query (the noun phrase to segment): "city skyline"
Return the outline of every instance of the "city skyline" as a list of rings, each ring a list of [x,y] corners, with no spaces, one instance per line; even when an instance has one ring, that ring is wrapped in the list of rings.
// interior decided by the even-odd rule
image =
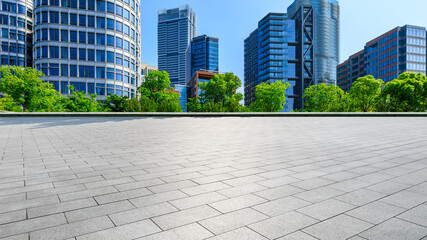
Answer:
[[[220,70],[227,72],[233,72],[243,80],[244,56],[243,40],[257,27],[258,20],[270,12],[286,12],[286,9],[294,0],[268,0],[268,4],[262,4],[258,1],[246,1],[243,7],[237,0],[232,2],[221,0],[214,3],[189,0],[182,2],[173,2],[162,0],[154,1],[148,0],[142,2],[142,61],[150,65],[157,66],[157,11],[164,8],[174,8],[188,3],[198,15],[198,23],[197,35],[210,35],[218,37],[222,43],[219,50],[220,60]],[[398,0],[387,1],[383,0],[377,0],[373,2],[366,0],[355,1],[341,0],[341,32],[340,63],[351,55],[363,48],[364,44],[371,39],[397,26],[402,26],[408,24],[412,25],[425,26],[422,13],[423,6],[427,7],[427,3],[420,3],[414,0],[410,0],[404,5]],[[217,15],[207,14],[218,11],[222,13]],[[413,8],[414,3],[421,7]],[[227,17],[215,18],[215,16],[229,16]],[[379,23],[372,27],[372,22]],[[360,16],[373,16],[371,17],[358,17]],[[370,8],[365,7],[369,3]],[[384,19],[378,22],[378,18]],[[224,9],[224,5],[229,6]]]

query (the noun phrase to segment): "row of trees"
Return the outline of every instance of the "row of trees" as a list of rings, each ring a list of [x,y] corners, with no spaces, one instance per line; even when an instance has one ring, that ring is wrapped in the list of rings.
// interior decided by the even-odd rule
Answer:
[[[74,91],[73,87],[69,86],[72,94],[64,96],[54,89],[52,85],[41,80],[42,73],[31,68],[1,66],[0,71],[1,75],[0,90],[4,97],[0,99],[0,111],[61,112],[182,112],[179,102],[179,94],[170,87],[169,73],[162,71],[154,71],[149,73],[142,84],[138,89],[138,95],[132,99],[121,96],[112,95],[102,102],[96,100],[97,96],[92,94],[87,95],[83,92]],[[427,112],[427,77],[421,74],[403,73],[398,78],[386,84],[382,81],[371,76],[363,77],[354,82],[350,92],[346,93],[337,86],[322,84],[311,86],[304,91],[305,111],[313,112]],[[232,73],[228,73],[221,75],[216,75],[209,81],[200,83],[200,95],[195,98],[188,99],[187,108],[189,112],[281,112],[286,102],[285,91],[290,87],[289,83],[276,82],[270,83],[262,83],[256,87],[256,100],[248,107],[242,106],[243,94],[236,92],[242,84],[240,79]]]
[[[313,112],[427,112],[427,78],[425,75],[412,73],[403,73],[396,79],[385,84],[382,80],[376,79],[372,76],[361,77],[354,82],[348,94],[336,86],[328,86],[324,84],[315,85],[306,89],[304,97],[306,107],[304,111]]]

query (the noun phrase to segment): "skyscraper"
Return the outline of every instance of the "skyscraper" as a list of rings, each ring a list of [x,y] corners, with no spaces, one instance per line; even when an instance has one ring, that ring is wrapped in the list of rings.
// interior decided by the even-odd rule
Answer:
[[[288,13],[271,13],[258,22],[258,27],[245,41],[245,105],[249,106],[255,99],[255,90],[257,85],[265,81],[273,82],[278,81],[287,82],[292,86],[286,91],[287,101],[284,111],[290,111],[304,108],[304,90],[311,85],[321,83],[336,84],[336,67],[338,63],[339,49],[339,9],[337,0],[296,0],[288,9]]]
[[[113,94],[134,97],[139,76],[140,60],[140,9],[139,0],[108,2],[101,0],[51,0],[49,4],[47,0],[35,0],[34,5],[35,28],[34,61],[34,67],[46,75],[45,80],[53,84],[56,89],[65,95],[69,93],[68,85],[73,85],[75,90],[98,95],[102,100],[107,95]]]
[[[17,0],[13,1],[2,1],[0,8],[1,41],[1,65],[15,65],[25,67],[32,67],[32,45],[33,37],[32,39],[33,21],[32,17],[33,9],[33,2],[26,0]]]
[[[203,35],[192,39],[188,48],[186,54],[187,61],[186,66],[187,77],[186,82],[188,82],[192,77],[197,70],[206,70],[219,72],[219,38],[210,37]]]
[[[397,78],[402,72],[412,72],[426,74],[427,65],[426,61],[427,57],[426,50],[427,44],[426,27],[407,25],[401,27],[397,27],[382,35],[368,42],[365,46],[363,50],[351,56],[348,60],[337,66],[337,71],[338,85],[344,90],[349,91],[353,83],[360,77],[367,75],[372,75],[376,78],[382,79],[385,83]]]
[[[186,81],[186,52],[190,42],[196,35],[196,15],[188,5],[177,8],[160,10],[158,13],[158,66],[159,70],[163,70],[169,73],[172,87],[177,84],[185,85]]]
[[[338,0],[295,0],[293,4],[288,7],[288,15],[293,19],[300,17],[304,17],[297,11],[307,11],[307,9],[312,9],[313,35],[313,43],[311,47],[314,53],[313,58],[313,80],[314,84],[325,83],[329,85],[336,84],[336,67],[339,62],[340,40],[340,12]],[[301,31],[301,32],[305,31],[310,24],[306,25],[302,24],[297,24],[297,32]],[[304,18],[301,22],[308,19]],[[309,8],[302,8],[303,6]]]

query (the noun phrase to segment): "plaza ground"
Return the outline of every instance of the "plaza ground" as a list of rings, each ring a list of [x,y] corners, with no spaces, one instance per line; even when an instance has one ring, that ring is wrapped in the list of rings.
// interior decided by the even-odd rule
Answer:
[[[0,118],[0,239],[75,239],[110,239],[114,240],[139,239],[213,239],[253,239],[308,240],[312,239],[427,240],[427,118],[347,118],[248,118],[57,118],[53,117],[19,118]]]

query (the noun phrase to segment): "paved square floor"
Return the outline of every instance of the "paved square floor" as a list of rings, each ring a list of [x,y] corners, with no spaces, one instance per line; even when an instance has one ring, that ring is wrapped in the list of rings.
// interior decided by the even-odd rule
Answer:
[[[63,239],[83,240],[90,239],[114,240],[139,239],[227,240],[262,239],[299,240],[322,239],[418,240],[427,238],[427,118],[0,118],[0,239]]]

